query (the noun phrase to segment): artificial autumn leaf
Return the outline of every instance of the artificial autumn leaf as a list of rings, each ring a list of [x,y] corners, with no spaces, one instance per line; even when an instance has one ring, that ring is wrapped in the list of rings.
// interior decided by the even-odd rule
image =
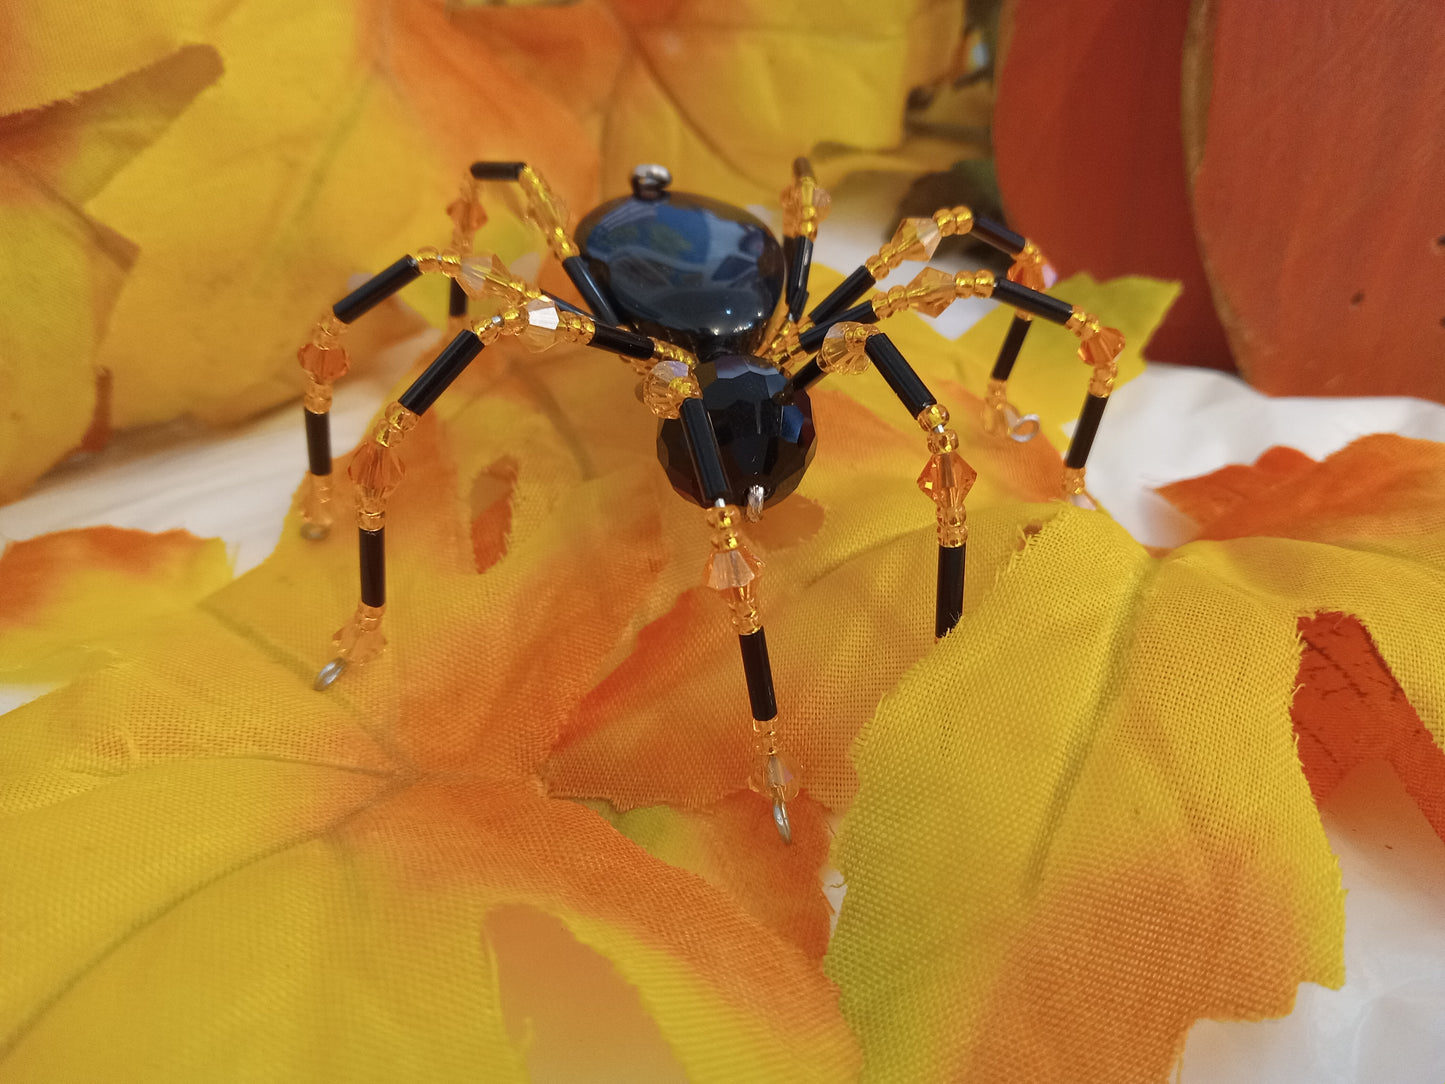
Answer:
[[[1240,370],[1257,388],[1274,395],[1412,395],[1445,401],[1445,372],[1438,363],[1445,312],[1438,285],[1445,247],[1438,179],[1445,167],[1438,129],[1445,107],[1445,85],[1420,75],[1445,64],[1445,24],[1404,0],[1362,6],[1342,0],[1262,5],[1234,0],[1215,0],[1204,9],[1186,59],[1185,101],[1192,109],[1185,135],[1195,227],[1217,304]]]
[[[1182,283],[1182,295],[1151,340],[1152,355],[1161,360],[1230,369],[1234,367],[1197,246],[1186,178],[1179,100],[1181,58],[1190,5],[1182,0],[1146,6],[1124,2],[1019,0],[1008,7],[1003,30],[993,135],[998,181],[1012,223],[1035,240],[1062,274],[1087,271],[1101,278],[1139,273]]]
[[[228,582],[232,576],[223,544],[216,539],[201,539],[179,530],[159,534],[104,527],[55,533],[9,545],[0,554],[0,679],[15,682],[57,681],[72,678],[89,660],[128,638],[148,622],[196,603]]]
[[[482,8],[457,15],[457,25],[494,43],[500,58],[575,110],[590,125],[601,151],[601,175],[606,193],[613,194],[639,162],[663,162],[683,189],[742,204],[772,204],[797,155],[823,149],[816,163],[826,184],[871,163],[862,156],[897,149],[903,141],[904,106],[912,88],[930,84],[944,75],[962,36],[962,6],[941,0],[915,0],[886,7],[860,0],[829,4],[812,0],[784,5],[756,0],[722,6],[700,0],[661,4],[638,0],[589,1],[557,8]],[[941,169],[970,153],[956,142],[936,140],[927,151],[910,143],[908,161]]]
[[[1441,494],[1438,444],[1399,463],[1399,438],[1373,438],[1376,447],[1302,477],[1277,455],[1268,481],[1251,492],[1232,471],[1224,491],[1190,482],[1191,498],[1212,510],[1232,502],[1235,524],[1302,523],[1291,535],[1194,542],[1156,559],[1104,517],[1064,509],[1046,522],[956,631],[903,678],[854,747],[862,787],[842,826],[834,858],[850,886],[828,959],[873,1079],[1165,1081],[1194,1018],[1254,1018],[1288,1012],[1298,981],[1341,982],[1342,896],[1329,852],[1294,744],[1302,715],[1290,707],[1298,676],[1315,677],[1297,639],[1299,613],[1352,614],[1438,745],[1445,716],[1445,679],[1432,644],[1445,590]],[[1338,743],[1345,733],[1334,720],[1309,730]],[[1421,751],[1402,740],[1388,750],[1398,757]],[[917,881],[920,866],[937,873],[924,887]]]
[[[329,0],[300,8],[276,0],[245,0],[233,7],[211,37],[227,76],[201,94],[171,128],[89,205],[89,211],[133,241],[141,250],[117,303],[98,361],[115,375],[113,410],[117,425],[135,425],[189,413],[211,421],[232,420],[297,394],[294,354],[317,314],[343,293],[349,272],[386,265],[403,252],[450,237],[443,214],[466,163],[477,157],[514,157],[520,143],[566,193],[591,186],[593,163],[572,120],[492,63],[486,43],[455,32],[440,4],[396,4],[383,0]],[[484,112],[486,124],[480,131],[472,120]],[[425,285],[411,292],[426,300]]]
[[[1351,542],[1361,547],[1411,552],[1421,543],[1438,553],[1435,542],[1445,531],[1445,449],[1440,444],[1390,435],[1363,437],[1319,463],[1292,449],[1278,447],[1267,450],[1253,466],[1236,466],[1161,488],[1160,493],[1199,524],[1199,538],[1221,539],[1265,535],[1321,542]],[[1302,761],[1316,799],[1324,801],[1355,767],[1374,759],[1387,759],[1436,832],[1445,838],[1445,727],[1437,714],[1423,721],[1360,621],[1346,613],[1326,612],[1298,619],[1303,645],[1298,692],[1291,707]],[[1434,665],[1427,650],[1399,660],[1411,673],[1428,674]]]
[[[97,414],[98,373],[93,359],[116,295],[134,259],[134,246],[84,212],[81,207],[166,126],[219,71],[213,52],[197,46],[71,101],[0,118],[0,231],[6,239],[4,258],[0,258],[0,287],[15,303],[0,326],[0,383],[6,388],[7,409],[0,421],[0,502],[13,499],[50,466],[83,444]]]
[[[308,673],[354,589],[348,539],[307,545],[290,531],[271,561],[165,627],[134,638],[114,664],[12,714],[0,734],[0,843],[15,874],[0,906],[6,970],[0,981],[0,1065],[17,1076],[165,1080],[216,1076],[360,1079],[525,1079],[528,1064],[587,1057],[508,1026],[508,998],[535,998],[538,975],[509,996],[498,960],[539,959],[560,950],[545,915],[611,967],[550,976],[551,1000],[590,1009],[693,1079],[847,1079],[856,1069],[854,1045],[837,1014],[836,994],[801,947],[748,914],[702,878],[651,857],[587,808],[546,795],[535,774],[564,717],[618,642],[660,568],[656,514],[638,472],[613,470],[591,480],[553,473],[555,442],[516,403],[503,393],[482,406],[502,423],[473,433],[475,458],[500,436],[519,465],[507,554],[478,574],[458,487],[430,416],[406,441],[409,478],[392,503],[390,651],[324,695],[311,691]],[[812,869],[772,877],[797,903],[772,905],[778,922],[792,926],[802,900],[824,907]],[[816,840],[795,854],[774,837],[766,842],[790,863],[822,853]],[[615,997],[619,982],[639,999],[630,1010]],[[753,801],[750,819],[767,824],[767,806]],[[125,997],[141,981],[153,997]]]

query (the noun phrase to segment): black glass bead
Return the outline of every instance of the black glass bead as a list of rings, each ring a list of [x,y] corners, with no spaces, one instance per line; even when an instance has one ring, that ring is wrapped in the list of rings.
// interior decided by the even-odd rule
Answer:
[[[726,353],[756,353],[782,294],[786,268],[781,246],[760,220],[743,210],[705,197],[667,191],[652,199],[622,198],[602,204],[579,223],[576,237],[587,266],[602,292],[611,300],[621,321],[642,333],[680,345],[704,359]]]
[[[810,401],[805,391],[788,389],[787,379],[778,369],[755,357],[728,355],[698,365],[696,373],[703,390],[702,402],[712,422],[728,482],[730,504],[745,505],[751,485],[762,486],[765,506],[780,500],[797,488],[817,448]],[[675,490],[696,503],[704,505],[680,421],[667,418],[659,427],[657,445],[659,458]]]

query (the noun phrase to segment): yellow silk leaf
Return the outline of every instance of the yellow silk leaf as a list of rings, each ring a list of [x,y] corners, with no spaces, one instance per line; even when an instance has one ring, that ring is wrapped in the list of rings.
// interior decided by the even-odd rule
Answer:
[[[192,1080],[222,1075],[298,1079],[525,1079],[530,1068],[559,1065],[585,1077],[597,1064],[558,1022],[583,1018],[640,1045],[640,1064],[677,1068],[687,1080],[843,1080],[856,1073],[857,1052],[815,958],[787,934],[801,909],[821,909],[813,869],[779,867],[772,882],[792,886],[758,918],[705,878],[655,859],[587,808],[546,795],[537,772],[566,715],[622,638],[661,565],[649,483],[631,469],[569,480],[551,437],[504,393],[485,406],[511,422],[475,436],[467,462],[491,462],[489,442],[501,438],[518,465],[517,522],[504,554],[479,571],[464,498],[472,479],[455,475],[433,414],[405,442],[409,479],[391,503],[388,652],[323,695],[309,687],[330,631],[354,602],[354,544],[347,531],[314,545],[289,532],[268,563],[164,626],[131,639],[113,664],[13,713],[0,730],[0,848],[22,866],[0,901],[0,1069],[20,1077]],[[769,810],[755,800],[735,820],[758,840]],[[821,855],[823,833],[797,854],[768,838],[786,864]],[[579,970],[537,971],[559,953]]]
[[[86,442],[89,429],[106,425],[105,403],[97,398],[98,373],[93,359],[114,299],[134,258],[133,245],[81,211],[82,204],[155,137],[218,71],[213,52],[198,46],[72,101],[0,118],[0,233],[7,239],[0,261],[0,291],[17,300],[0,324],[0,385],[6,389],[8,408],[0,418],[0,502],[14,498],[51,465]]]
[[[140,245],[139,257],[117,304],[98,361],[115,373],[115,422],[129,426],[189,413],[214,421],[234,419],[297,394],[295,350],[326,303],[345,292],[346,275],[359,268],[379,268],[424,242],[445,243],[451,231],[439,211],[452,197],[464,162],[509,146],[537,116],[528,90],[490,71],[484,45],[452,33],[439,6],[329,0],[299,9],[278,0],[249,0],[235,7],[213,38],[227,77],[200,95],[180,119],[90,205],[91,211]],[[500,81],[506,97],[480,137],[466,122],[472,103]],[[560,170],[564,186],[589,173],[586,158],[577,170]],[[434,305],[445,291],[431,283]]]
[[[223,544],[217,539],[201,539],[179,530],[158,534],[112,528],[96,528],[56,533],[10,545],[0,555],[0,680],[29,682],[70,679],[96,657],[104,657],[151,620],[188,607],[228,583],[232,574]]]
[[[663,5],[634,0],[591,1],[559,8],[482,9],[465,12],[457,23],[496,42],[501,57],[549,89],[591,123],[601,151],[601,178],[611,194],[639,162],[662,162],[670,168],[680,188],[739,203],[771,203],[790,178],[791,160],[820,146],[838,145],[877,153],[895,148],[902,142],[905,104],[911,89],[938,81],[946,71],[961,38],[961,7],[939,0],[914,0],[890,6],[858,0],[832,4],[803,0],[780,4],[754,0],[722,6],[699,0]],[[949,151],[932,157],[939,169],[967,155],[951,142]],[[837,179],[850,165],[840,164],[825,180]]]
[[[1065,1075],[1075,1081],[1166,1081],[1189,1024],[1198,1017],[1255,1018],[1289,1012],[1297,982],[1341,983],[1343,903],[1338,876],[1297,758],[1290,710],[1300,663],[1297,617],[1320,610],[1357,614],[1420,715],[1439,736],[1445,677],[1428,657],[1445,591],[1437,571],[1445,557],[1437,539],[1401,533],[1385,548],[1258,538],[1192,543],[1156,560],[1103,515],[1064,509],[1038,532],[958,630],[907,674],[860,736],[855,752],[862,788],[841,829],[834,857],[850,886],[827,963],[865,1049],[866,1079],[1032,1081]]]
[[[122,5],[99,5],[87,12],[81,29],[74,6],[54,0],[10,0],[0,8],[0,57],[0,114],[14,113],[70,98],[95,89],[164,59],[189,44],[202,42],[231,5],[229,0],[135,0]]]

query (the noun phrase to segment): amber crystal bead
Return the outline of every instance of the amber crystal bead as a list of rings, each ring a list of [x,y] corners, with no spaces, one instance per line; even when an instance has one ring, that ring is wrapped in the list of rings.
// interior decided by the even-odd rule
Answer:
[[[381,512],[385,502],[400,484],[404,475],[404,467],[400,458],[392,448],[371,440],[362,445],[353,458],[348,469],[348,475],[357,488],[359,500],[364,511]]]
[[[370,660],[380,653],[387,644],[381,630],[381,625],[385,607],[360,603],[351,620],[335,634],[332,642],[338,658],[344,659],[351,663],[360,664]]]
[[[901,260],[920,261],[931,259],[935,252],[942,238],[942,231],[933,218],[906,218],[901,222],[890,243],[896,252],[896,258]]]
[[[643,401],[654,415],[661,418],[678,418],[680,404],[687,398],[699,396],[701,392],[690,367],[681,360],[666,359],[652,366],[643,382]]]
[[[818,364],[823,371],[834,374],[850,375],[861,373],[868,368],[869,362],[864,350],[868,337],[875,331],[871,326],[850,322],[840,322],[828,328],[818,355]]]
[[[305,344],[298,350],[298,360],[302,368],[318,383],[327,384],[332,383],[344,376],[349,370],[349,356],[344,346],[338,345],[327,347],[313,341]]]
[[[1121,332],[1114,328],[1102,327],[1095,332],[1089,335],[1090,326],[1086,326],[1077,354],[1085,363],[1097,368],[1114,362],[1121,354],[1125,344],[1125,340]]]
[[[762,571],[763,563],[739,542],[735,547],[712,554],[707,560],[704,572],[704,581],[707,587],[725,592],[750,587]]]
[[[952,450],[933,454],[917,480],[920,490],[930,497],[942,508],[961,508],[968,493],[976,481],[977,474],[962,457]]]
[[[1031,290],[1042,292],[1046,289],[1042,255],[1034,244],[1028,243],[1010,267],[1007,274],[1008,279]]]
[[[917,311],[931,317],[936,317],[942,314],[957,297],[954,276],[935,267],[924,267],[906,287],[911,307]]]
[[[491,295],[512,299],[516,297],[515,282],[499,259],[491,253],[478,251],[461,258],[456,278],[468,295],[475,298]]]

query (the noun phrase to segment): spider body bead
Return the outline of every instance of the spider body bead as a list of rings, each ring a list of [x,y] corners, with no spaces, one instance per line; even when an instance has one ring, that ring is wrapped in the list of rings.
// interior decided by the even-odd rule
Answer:
[[[707,197],[669,191],[660,175],[649,184],[634,183],[634,195],[608,201],[589,213],[578,226],[577,241],[589,271],[624,323],[641,332],[683,347],[698,357],[697,375],[720,448],[732,503],[746,504],[750,488],[760,486],[766,506],[794,491],[812,459],[816,444],[811,405],[805,390],[789,391],[786,375],[759,354],[770,334],[782,295],[786,268],[782,247],[762,221],[746,211]],[[700,504],[705,504],[679,422],[671,418],[659,424],[658,456],[677,492]]]

